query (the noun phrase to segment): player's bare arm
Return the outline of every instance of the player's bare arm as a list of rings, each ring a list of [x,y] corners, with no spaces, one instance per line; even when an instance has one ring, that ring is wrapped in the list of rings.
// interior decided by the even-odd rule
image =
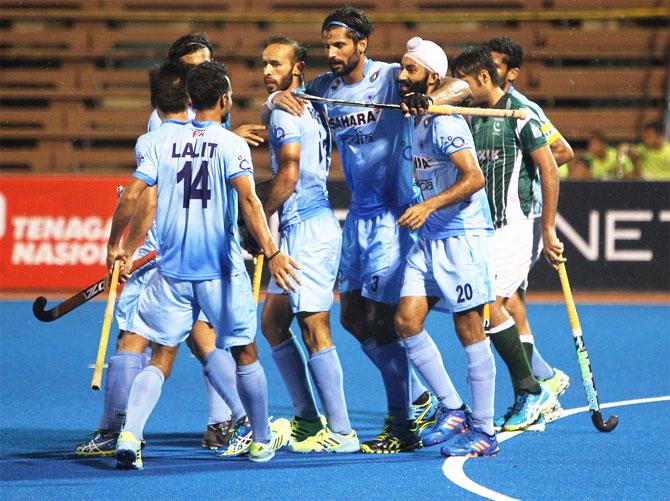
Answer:
[[[258,146],[265,141],[264,137],[259,135],[267,130],[267,128],[265,125],[257,124],[243,124],[233,130],[233,134],[234,133],[246,141],[250,145],[254,146]]]
[[[157,202],[157,186],[146,188],[140,197],[136,210],[131,219],[128,227],[128,231],[125,239],[123,245],[129,255],[132,256],[144,240],[152,224],[155,217]]]
[[[463,201],[485,186],[485,179],[471,150],[466,149],[453,153],[450,157],[462,175],[461,179],[445,191],[421,203],[408,208],[398,220],[397,224],[413,230],[420,228],[434,211],[454,204]]]
[[[143,192],[147,188],[147,184],[140,180],[133,177],[125,188],[117,204],[113,218],[107,248],[107,260],[108,274],[111,274],[114,263],[118,258],[124,261],[122,272],[129,273],[132,266],[132,256],[128,254],[127,249],[123,248],[120,243],[124,231],[128,225],[139,206],[139,201]]]
[[[555,228],[559,190],[559,182],[558,171],[556,163],[549,147],[543,146],[530,152],[531,157],[538,168],[541,179],[541,186],[543,199],[542,220],[542,233],[545,258],[554,268],[558,263],[566,260],[562,256],[564,248],[563,243],[558,239]]]
[[[299,285],[300,281],[293,269],[299,269],[299,267],[291,257],[280,252],[270,233],[264,213],[262,205],[255,192],[253,178],[249,176],[239,176],[229,181],[239,196],[239,206],[246,225],[252,235],[263,251],[270,273],[279,287],[285,290],[296,291],[295,287],[289,276]]]
[[[300,172],[299,166],[300,158],[300,143],[296,142],[283,145],[280,150],[280,163],[278,172],[273,180],[269,195],[264,207],[266,217],[269,217],[277,211],[290,196],[294,193],[295,187],[298,181]]]
[[[563,136],[559,136],[561,137],[550,145],[551,152],[555,160],[557,165],[561,165],[568,162],[574,158],[574,153],[572,148],[565,138]]]

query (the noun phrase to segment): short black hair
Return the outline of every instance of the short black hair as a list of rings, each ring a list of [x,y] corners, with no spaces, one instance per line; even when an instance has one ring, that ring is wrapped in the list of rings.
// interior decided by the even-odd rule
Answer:
[[[307,50],[305,46],[300,42],[294,39],[292,39],[282,34],[278,34],[271,37],[266,41],[264,47],[266,48],[270,45],[274,44],[285,45],[293,47],[294,51],[292,61],[293,63],[300,62],[305,62],[307,58]]]
[[[220,97],[230,92],[231,88],[227,70],[224,64],[217,62],[211,61],[195,66],[189,73],[187,79],[187,89],[190,96],[193,108],[200,110],[205,110],[212,109]]]
[[[349,29],[347,31],[347,36],[357,42],[364,38],[368,38],[372,32],[374,28],[373,24],[362,10],[356,8],[351,6],[346,6],[337,9],[326,17],[322,24],[322,33],[325,33],[332,29],[332,23],[341,23],[346,25]],[[336,28],[339,25],[335,24]]]
[[[188,108],[189,96],[186,87],[186,80],[190,66],[182,64],[170,62],[166,62],[151,69],[149,73],[151,100],[152,106],[164,113],[179,113],[184,111]]]
[[[515,68],[520,69],[523,63],[524,56],[522,47],[507,36],[503,36],[487,40],[483,45],[491,50],[490,51],[499,53],[503,55],[503,61],[509,69]]]
[[[460,74],[477,77],[481,70],[487,70],[493,84],[499,85],[500,81],[498,73],[490,51],[487,47],[482,46],[477,48],[471,47],[462,52],[452,63],[452,74],[457,77]]]
[[[168,54],[168,60],[174,62],[179,62],[180,58],[204,48],[208,49],[211,55],[213,51],[211,43],[206,35],[202,33],[192,33],[181,37],[174,42],[170,48]]]

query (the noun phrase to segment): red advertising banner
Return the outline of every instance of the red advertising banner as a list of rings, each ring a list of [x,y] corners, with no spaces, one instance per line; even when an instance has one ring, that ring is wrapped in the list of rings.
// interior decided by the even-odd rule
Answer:
[[[106,245],[117,197],[115,187],[128,181],[129,176],[12,176],[2,175],[0,179],[0,291],[15,291],[35,289],[54,290],[77,290],[101,278],[105,271]]]

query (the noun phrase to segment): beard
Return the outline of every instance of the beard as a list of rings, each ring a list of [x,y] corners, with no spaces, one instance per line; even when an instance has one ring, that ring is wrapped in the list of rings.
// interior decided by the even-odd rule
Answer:
[[[426,94],[428,90],[428,82],[429,76],[427,73],[423,80],[418,81],[402,80],[398,80],[398,84],[400,91],[401,95],[406,95],[411,93],[415,93]]]
[[[356,53],[350,57],[349,62],[339,61],[341,60],[334,61],[329,61],[330,67],[332,72],[339,77],[343,77],[348,75],[353,72],[358,65],[361,58],[360,54]],[[338,71],[333,68],[333,62],[337,63],[342,64],[342,68]]]
[[[287,74],[282,76],[279,80],[271,79],[271,85],[275,86],[274,90],[268,87],[266,83],[266,90],[270,93],[277,91],[283,91],[288,89],[291,85],[293,81],[293,76],[291,70]]]

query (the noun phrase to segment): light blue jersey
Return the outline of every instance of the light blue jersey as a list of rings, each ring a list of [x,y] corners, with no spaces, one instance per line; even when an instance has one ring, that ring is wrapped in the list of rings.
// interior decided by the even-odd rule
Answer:
[[[279,210],[280,232],[289,226],[313,217],[329,205],[326,181],[330,165],[330,138],[324,126],[323,118],[311,104],[306,104],[303,116],[297,117],[278,109],[272,112],[269,124],[269,136],[272,174],[276,177],[280,164],[280,151],[283,145],[294,143],[300,143],[299,177],[293,194],[287,199]]]
[[[415,201],[419,193],[412,178],[409,123],[399,110],[383,110],[379,109],[328,105],[328,124],[338,147],[346,180],[352,193],[350,211],[354,217],[371,218],[389,210],[397,213],[399,209]],[[348,84],[331,72],[317,77],[305,86],[307,93],[341,100],[398,104],[401,100],[396,79],[400,70],[400,65],[368,60],[365,66],[363,79],[353,84]]]
[[[147,126],[147,132],[152,132],[150,131],[157,129],[161,125],[162,121],[158,114],[157,109],[154,109],[151,114]],[[231,116],[229,113],[225,120],[222,124],[223,128],[230,129],[231,123]],[[195,119],[195,113],[189,105],[188,110],[188,119],[191,120]]]
[[[456,167],[450,157],[454,153],[466,149],[471,151],[474,159],[477,158],[471,133],[465,120],[460,115],[444,116],[431,115],[423,119],[412,132],[412,153],[416,179],[425,200],[442,193],[455,184],[463,176]],[[421,230],[421,236],[427,239],[434,240],[442,239],[467,233],[471,235],[492,232],[493,227],[486,191],[482,188],[465,200],[438,210],[430,215]]]
[[[182,280],[209,280],[237,274],[245,270],[240,247],[237,225],[237,194],[228,181],[240,175],[254,175],[249,148],[244,140],[223,128],[216,122],[193,122],[186,124],[169,120],[156,130],[141,136],[136,145],[137,169],[133,175],[150,186],[158,184],[158,203],[156,215],[159,255],[159,269],[164,276]]]

